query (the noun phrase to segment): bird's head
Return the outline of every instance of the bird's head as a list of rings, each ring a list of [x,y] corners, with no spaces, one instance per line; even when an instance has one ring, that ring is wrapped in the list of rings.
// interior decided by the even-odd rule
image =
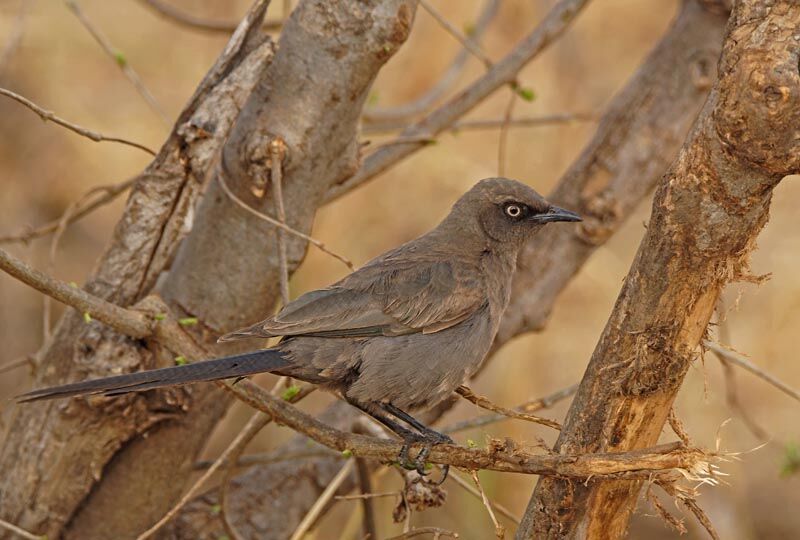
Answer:
[[[473,228],[495,242],[512,246],[520,246],[545,224],[558,221],[576,222],[582,220],[578,214],[552,205],[534,190],[528,186],[518,181],[504,178],[488,178],[480,181],[456,202],[450,215],[447,219],[452,224],[466,229]]]

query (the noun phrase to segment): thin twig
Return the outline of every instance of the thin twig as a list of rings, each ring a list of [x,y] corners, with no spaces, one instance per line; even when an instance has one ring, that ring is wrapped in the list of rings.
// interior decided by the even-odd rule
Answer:
[[[426,11],[449,33],[460,42],[463,47],[483,63],[488,70],[493,66],[493,62],[480,48],[474,41],[465,36],[427,2],[427,0],[419,0],[419,5]]]
[[[513,418],[532,422],[550,427],[557,430],[561,430],[561,426],[558,422],[540,417],[532,414],[502,407],[493,403],[486,397],[475,394],[472,390],[467,387],[462,385],[455,390],[459,395],[481,408]]]
[[[787,395],[800,402],[800,391],[791,387],[773,375],[770,374],[754,364],[746,357],[740,353],[717,343],[707,340],[702,341],[703,346],[718,355],[724,356],[726,360],[750,372],[765,381],[774,386]]]
[[[481,493],[466,480],[459,475],[456,471],[451,470],[448,475],[448,479],[451,479],[466,491],[480,500],[483,500]],[[514,515],[511,511],[501,504],[491,501],[489,501],[493,509],[497,510],[497,512],[506,517],[516,524],[520,525],[520,519]]]
[[[123,333],[135,338],[143,338],[152,335],[153,322],[141,312],[126,309],[106,301],[83,290],[51,277],[31,267],[26,263],[14,257],[4,250],[0,248],[0,269],[6,272],[17,279],[63,303],[73,307],[85,315],[86,319],[95,318]]]
[[[337,496],[333,499],[340,500],[360,500],[377,498],[394,497],[398,497],[401,493],[397,491],[393,491],[389,492],[364,493],[349,495]]]
[[[322,251],[335,258],[345,264],[350,270],[354,270],[353,264],[346,258],[331,251],[321,242],[301,232],[296,230],[253,208],[236,196],[227,184],[221,166],[216,176],[220,185],[231,200],[241,208],[276,227],[296,236],[312,244]]]
[[[530,34],[505,57],[471,85],[422,119],[404,130],[400,136],[437,135],[452,125],[500,87],[514,82],[519,71],[558,37],[562,34],[589,0],[560,0],[531,34]],[[401,160],[423,147],[424,143],[389,146],[367,157],[356,174],[331,187],[326,195],[326,201],[334,200],[358,186],[371,179]]]
[[[246,455],[241,457],[235,462],[234,467],[239,468],[251,467],[251,466],[303,459],[322,458],[343,458],[341,454],[324,447],[322,449],[316,450],[304,450],[296,452],[286,452],[276,451]],[[193,470],[205,470],[215,462],[211,460],[199,460],[194,463]],[[225,466],[229,467],[230,463],[226,461]]]
[[[363,515],[362,520],[362,534],[367,538],[377,540],[378,538],[374,507],[370,498],[365,497],[361,501]],[[368,464],[365,459],[356,458],[356,473],[359,489],[363,495],[372,492],[372,484],[370,476],[371,472]]]
[[[427,459],[430,463],[445,464],[470,470],[480,469],[581,478],[609,478],[640,479],[651,476],[654,472],[671,470],[690,471],[694,477],[701,477],[711,466],[711,461],[719,458],[717,454],[686,447],[678,442],[654,447],[624,452],[570,455],[566,454],[531,454],[519,448],[509,450],[495,444],[489,451],[450,444],[440,444],[432,447]],[[154,323],[154,314],[170,313],[167,305],[155,295],[148,296],[139,303],[139,310],[122,308],[39,272],[0,248],[0,268],[21,281],[81,311],[90,310],[97,315],[97,319],[132,337],[141,338],[152,337],[168,349],[193,361],[209,357],[209,352],[193,340],[174,317],[168,316]],[[217,385],[251,406],[274,417],[279,423],[308,436],[322,445],[353,456],[390,461],[395,460],[401,449],[402,442],[341,431],[323,423],[282,399],[278,399],[248,379],[232,381],[216,381]]]
[[[67,6],[75,15],[105,52],[123,72],[138,92],[152,109],[157,113],[166,126],[170,126],[171,123],[168,116],[150,91],[146,87],[138,74],[131,66],[122,52],[115,48],[105,36],[88,18],[75,0],[64,0]]]
[[[381,123],[374,127],[381,127],[387,122],[404,121],[430,109],[458,80],[471,55],[467,49],[461,48],[447,69],[435,85],[422,95],[411,102],[402,105],[391,107],[369,107],[364,109],[362,119],[369,124],[364,128],[366,132],[372,127],[370,124]],[[487,29],[499,10],[500,0],[486,0],[484,5],[476,21],[473,31],[469,33],[469,40],[477,45],[481,37]],[[406,127],[404,122],[399,128]]]
[[[116,184],[96,187],[91,189],[83,195],[80,200],[84,203],[79,203],[74,211],[72,212],[68,222],[73,223],[92,212],[94,210],[103,205],[110,203],[120,195],[126,191],[136,182],[135,178]],[[10,235],[0,236],[0,244],[11,243],[26,243],[31,240],[55,232],[58,228],[63,219],[63,215],[58,219],[35,228],[27,230]],[[98,193],[102,193],[101,197],[89,202],[90,196]]]
[[[52,122],[89,139],[96,142],[113,142],[122,144],[136,148],[154,156],[155,152],[151,149],[141,144],[125,139],[114,137],[110,137],[60,118],[51,111],[46,110],[24,97],[5,88],[0,88],[0,94],[4,95],[22,104],[34,112],[43,120]]]
[[[269,148],[271,167],[271,181],[273,189],[273,195],[276,214],[279,222],[286,225],[286,216],[283,197],[282,186],[282,164],[286,150],[286,144],[281,140],[276,138],[270,142]],[[276,230],[277,238],[280,272],[280,286],[282,303],[284,307],[290,302],[289,276],[286,240],[284,231],[280,228]]]
[[[36,535],[29,532],[19,527],[4,520],[0,519],[0,527],[10,531],[28,540],[46,540],[47,537],[44,535]]]
[[[225,470],[219,491],[220,518],[227,533],[234,540],[239,540],[243,538],[228,517],[227,508],[228,496],[233,474],[236,469],[235,464],[247,446],[262,429],[272,421],[272,416],[258,412],[253,415],[244,429],[248,432],[240,439],[236,445],[231,444],[226,457],[220,456],[217,461],[221,460],[228,464]],[[277,395],[289,377],[281,376],[270,393]],[[313,386],[306,386],[309,392],[313,390]]]
[[[403,533],[399,535],[388,538],[385,540],[403,540],[424,535],[432,535],[434,540],[436,540],[444,536],[452,538],[459,538],[458,534],[449,530],[437,527],[421,527]]]
[[[574,124],[582,122],[594,122],[598,121],[598,116],[591,113],[556,113],[554,114],[531,117],[519,117],[513,118],[506,122],[505,118],[466,120],[455,123],[442,131],[456,133],[463,131],[488,130],[506,127],[511,128],[542,127],[550,125],[569,124]],[[398,123],[382,123],[364,125],[361,132],[366,135],[391,134],[405,128],[408,124]],[[433,137],[421,138],[421,141],[436,141]]]
[[[175,516],[185,504],[189,502],[207,480],[214,474],[233,451],[244,441],[249,441],[253,435],[262,429],[272,418],[268,415],[258,412],[253,415],[245,426],[237,436],[208,470],[204,472],[201,476],[175,505],[158,521],[146,531],[137,536],[136,540],[144,540],[151,537],[155,533]]]
[[[334,477],[320,496],[311,507],[291,536],[291,540],[298,540],[302,539],[331,500],[336,492],[354,468],[355,460],[349,459]]]
[[[234,462],[236,453],[241,451],[260,430],[272,421],[272,415],[256,412],[244,427],[217,459],[201,476],[174,506],[155,524],[136,538],[136,540],[144,540],[149,538],[174,517],[194,496],[211,476],[225,463],[229,460]],[[313,386],[308,385],[305,392],[301,392],[293,396],[294,401],[301,399],[313,390]]]
[[[689,446],[691,442],[690,438],[683,425],[683,424],[678,417],[674,405],[670,409],[668,417],[668,421],[673,431],[685,445]]]
[[[558,402],[571,396],[576,393],[579,385],[577,383],[555,392],[545,397],[529,401],[512,409],[519,412],[534,412],[538,410],[549,408]],[[453,433],[484,426],[509,419],[508,415],[497,413],[496,414],[488,415],[455,423],[442,429],[442,433]]]
[[[744,407],[739,398],[736,376],[736,371],[733,365],[729,362],[725,356],[715,352],[714,354],[720,362],[724,374],[726,400],[728,407],[739,416],[745,425],[758,440],[765,441],[769,439],[769,434],[751,416],[748,410]],[[732,343],[731,334],[729,328],[725,303],[722,294],[718,299],[716,308],[717,314],[717,334],[721,342],[730,344]]]
[[[28,354],[8,362],[0,366],[0,374],[4,373],[23,366],[27,365],[34,366],[34,354]]]
[[[476,469],[469,472],[479,492],[483,504],[488,512],[495,529],[495,534],[498,540],[503,540],[505,533],[505,529],[498,521],[495,515],[491,504],[482,487]]]
[[[238,26],[238,22],[230,21],[217,21],[203,18],[184,12],[177,8],[167,3],[160,0],[138,0],[143,4],[150,8],[164,18],[191,29],[217,33],[222,33],[229,34],[234,32]],[[275,31],[281,28],[283,21],[265,21],[261,27],[264,31]]]
[[[9,35],[5,42],[2,51],[0,51],[0,73],[1,73],[21,42],[24,32],[26,19],[34,3],[34,0],[21,0],[20,4],[20,8],[16,16]]]
[[[503,122],[500,128],[498,143],[498,176],[503,177],[505,176],[506,153],[509,128],[509,125],[512,119],[514,105],[515,105],[517,97],[517,92],[512,90],[510,98],[504,115]]]

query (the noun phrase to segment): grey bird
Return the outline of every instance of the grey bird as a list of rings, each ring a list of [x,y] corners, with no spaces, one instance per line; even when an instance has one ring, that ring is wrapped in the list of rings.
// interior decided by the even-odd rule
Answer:
[[[455,203],[447,217],[433,230],[378,257],[330,287],[306,293],[285,306],[277,315],[244,329],[222,336],[220,341],[248,338],[284,337],[277,346],[230,357],[35,390],[19,397],[23,402],[99,393],[109,396],[179,384],[246,376],[269,371],[322,386],[387,426],[405,442],[399,462],[422,471],[430,445],[453,441],[416,420],[407,412],[429,408],[446,399],[478,369],[489,350],[510,297],[517,255],[526,242],[547,223],[582,221],[578,214],[552,205],[527,185],[503,177],[481,180]],[[424,446],[412,464],[407,458],[408,445],[421,442]]]

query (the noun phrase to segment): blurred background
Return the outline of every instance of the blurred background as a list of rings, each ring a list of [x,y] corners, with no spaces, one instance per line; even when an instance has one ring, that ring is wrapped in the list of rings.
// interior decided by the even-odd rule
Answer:
[[[800,404],[746,372],[737,372],[738,399],[770,440],[764,447],[748,426],[727,405],[720,363],[710,354],[690,371],[678,398],[677,411],[696,444],[713,449],[719,436],[721,449],[745,453],[723,466],[727,484],[703,489],[699,501],[725,539],[783,539],[800,537],[800,473],[791,474],[800,464]],[[10,54],[0,54],[0,84],[69,120],[111,136],[124,137],[158,149],[170,126],[149,106],[63,3],[40,0],[0,0],[0,51],[22,31]],[[447,212],[452,202],[478,179],[497,174],[498,129],[448,134],[360,189],[321,209],[312,234],[358,264],[429,229]],[[471,387],[497,403],[509,407],[578,382],[615,300],[643,232],[650,205],[648,200],[606,246],[601,247],[563,294],[545,331],[518,338],[501,350]],[[515,117],[559,113],[601,113],[667,28],[678,7],[678,0],[595,0],[561,39],[520,74],[521,83],[535,91],[535,101],[517,100]],[[20,105],[0,95],[0,236],[53,220],[90,187],[124,181],[141,171],[150,159],[144,152],[111,143],[95,143],[43,121]],[[734,284],[725,291],[731,346],[750,355],[755,363],[795,388],[800,387],[800,364],[794,359],[800,326],[800,221],[796,209],[800,194],[799,178],[789,178],[776,189],[770,222],[761,235],[751,266],[756,274],[772,273],[764,285]],[[228,39],[222,34],[191,31],[165,20],[136,0],[85,0],[79,5],[137,72],[172,122]],[[408,103],[434,85],[461,46],[420,8],[409,41],[381,72],[369,101],[374,107]],[[595,123],[585,121],[510,130],[505,173],[547,194],[594,131]],[[43,341],[42,295],[0,275],[0,365],[36,351]],[[60,279],[81,283],[104,248],[124,203],[124,196],[68,228],[60,244],[53,273]],[[480,502],[450,483],[446,506],[414,515],[414,526],[433,525],[460,532],[462,538],[493,538],[493,526]],[[544,0],[505,0],[482,42],[488,56],[498,59],[534,26],[554,2]],[[481,479],[489,497],[521,516],[537,478],[482,471]],[[341,278],[347,270],[338,262],[313,248],[291,283],[293,297]],[[518,421],[506,421],[458,435],[482,443],[488,435],[535,444],[537,436],[553,443],[552,430]],[[248,9],[248,1],[170,0],[172,5],[213,20],[236,20]],[[479,0],[430,0],[458,29],[469,30],[483,5]],[[359,504],[342,500],[316,528],[316,538],[335,538],[352,523]],[[239,430],[250,412],[236,403],[203,454],[215,458]],[[644,501],[632,523],[631,538],[676,538]],[[8,415],[8,397],[30,387],[29,369],[25,366],[0,374],[0,402]],[[38,268],[47,268],[49,241],[45,239],[9,248]],[[503,88],[469,116],[476,119],[502,119],[510,94]],[[272,449],[292,435],[288,429],[270,426],[250,446],[251,453]],[[392,499],[377,499],[380,532],[389,537],[402,529],[391,522]],[[482,414],[475,406],[462,401],[442,422],[448,423]],[[461,87],[483,72],[481,63],[471,58],[458,80]],[[321,410],[334,398],[315,394],[301,405],[308,411]],[[385,473],[376,483],[375,492],[399,488],[398,476]],[[685,518],[692,538],[706,538],[691,516]],[[562,403],[543,415],[562,420],[568,404]],[[274,1],[268,18],[281,18],[282,2]],[[383,137],[364,135],[375,146]],[[54,306],[54,322],[62,307]],[[514,524],[500,517],[510,531]]]

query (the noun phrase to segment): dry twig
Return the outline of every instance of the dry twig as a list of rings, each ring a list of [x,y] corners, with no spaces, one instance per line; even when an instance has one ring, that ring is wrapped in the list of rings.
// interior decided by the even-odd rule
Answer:
[[[300,540],[308,531],[313,525],[341,485],[353,469],[355,460],[349,459],[329,484],[308,512],[295,530],[291,537],[291,540]]]
[[[144,151],[153,156],[156,154],[153,150],[141,144],[126,139],[106,136],[100,133],[70,122],[61,118],[50,111],[46,110],[24,97],[9,90],[4,88],[0,88],[0,94],[4,95],[22,104],[34,112],[43,120],[52,122],[89,139],[96,142],[114,142],[133,147]]]
[[[72,223],[87,215],[99,207],[111,202],[127,190],[135,183],[135,178],[116,184],[96,187],[91,189],[83,195],[68,219],[67,223]],[[41,237],[56,231],[63,220],[63,214],[60,218],[35,228],[4,236],[0,236],[0,244],[21,242],[26,243],[33,239]],[[91,196],[101,193],[100,197],[90,201]]]
[[[519,71],[559,36],[569,25],[589,0],[561,0],[547,15],[534,31],[530,34],[510,53],[467,88],[446,103],[403,131],[401,136],[436,135],[451,126],[458,120],[501,86],[514,82]],[[387,146],[366,158],[358,172],[330,189],[326,196],[327,201],[333,200],[371,179],[399,161],[423,147],[424,143]]]
[[[561,425],[557,422],[534,415],[516,410],[504,408],[494,404],[486,397],[475,394],[472,390],[467,387],[462,385],[455,391],[461,396],[481,408],[495,412],[511,418],[529,421],[559,430],[561,429]]]
[[[322,251],[335,258],[347,266],[350,270],[354,270],[353,263],[343,256],[337,254],[326,247],[325,244],[301,232],[296,230],[281,222],[253,208],[236,196],[227,184],[221,167],[217,175],[215,175],[224,191],[231,200],[241,208],[276,227],[296,236],[312,244]]]
[[[282,184],[282,164],[286,150],[286,145],[281,139],[275,139],[270,142],[269,148],[271,172],[271,181],[273,189],[273,195],[276,214],[279,222],[286,225],[286,217],[283,197]],[[286,241],[283,229],[276,229],[280,270],[280,286],[282,303],[285,307],[290,301],[289,278]]]
[[[764,441],[769,438],[768,433],[753,419],[748,410],[744,407],[739,398],[737,381],[736,380],[736,371],[733,366],[724,355],[714,352],[715,356],[720,362],[722,367],[725,384],[725,394],[728,407],[740,417],[744,424],[758,440]],[[718,299],[716,308],[717,314],[717,334],[721,342],[730,344],[732,341],[728,323],[724,298],[721,293]]]
[[[422,527],[407,531],[399,535],[388,538],[385,540],[403,540],[429,534],[433,536],[433,540],[437,540],[443,536],[454,538],[460,538],[457,533],[444,529],[436,527]]]
[[[451,479],[466,491],[480,500],[483,500],[481,492],[464,479],[455,471],[451,470],[448,475],[448,479]],[[488,501],[492,508],[502,515],[506,517],[519,526],[520,520],[509,509],[502,505],[493,501]]]
[[[0,519],[0,528],[2,528],[12,532],[28,540],[46,540],[46,536],[42,536],[33,534],[19,527],[4,520]]]
[[[578,388],[577,383],[542,398],[526,402],[511,410],[530,413],[539,410],[551,407],[558,402],[575,394]],[[492,415],[487,415],[476,418],[455,423],[443,429],[443,433],[453,433],[479,427],[481,427],[510,418],[507,414],[497,413]]]
[[[167,3],[160,0],[139,0],[142,4],[150,8],[155,12],[164,18],[191,29],[217,33],[222,33],[229,34],[234,32],[238,26],[238,22],[230,21],[216,21],[195,16],[190,13],[187,13]],[[261,27],[264,31],[275,31],[281,28],[283,21],[264,21]]]
[[[595,122],[599,119],[595,113],[556,113],[533,117],[519,117],[513,118],[508,121],[504,118],[496,119],[486,119],[466,120],[457,122],[442,131],[456,133],[461,131],[484,130],[502,128],[540,127],[549,125],[570,124],[582,122]],[[403,128],[406,124],[380,123],[382,124],[366,125],[361,129],[363,134],[378,134],[391,133]],[[428,140],[436,140],[431,138],[422,138],[421,141]]]
[[[147,88],[136,71],[131,67],[126,58],[119,50],[115,48],[105,36],[87,17],[76,0],[64,0],[67,6],[75,15],[105,52],[122,71],[146,102],[159,116],[166,126],[170,126],[171,124],[169,117],[153,95]]]
[[[365,126],[364,132],[369,132],[372,128],[385,129],[386,123],[400,122],[426,111],[435,103],[456,83],[470,56],[468,49],[462,48],[437,83],[424,94],[410,103],[394,107],[370,107],[363,110],[362,118],[365,122],[373,124]],[[495,16],[500,5],[500,0],[486,0],[472,32],[470,32],[469,40],[477,45],[481,37]],[[405,122],[393,129],[405,127]]]
[[[800,402],[800,391],[791,387],[773,375],[767,372],[753,363],[746,357],[740,353],[729,348],[709,340],[703,340],[702,345],[716,354],[723,357],[728,361],[746,370],[772,385],[787,395]]]
[[[487,510],[495,529],[495,534],[498,540],[503,540],[505,533],[505,529],[498,521],[495,515],[491,504],[482,487],[476,470],[472,470],[470,473],[474,483],[475,483],[480,495],[483,504]]]
[[[433,7],[427,0],[419,0],[419,5],[426,11],[449,33],[471,54],[482,62],[487,69],[491,68],[493,63],[474,41],[465,36]]]
[[[517,92],[512,90],[499,133],[498,148],[498,176],[503,177],[505,176],[506,153],[509,128],[512,118],[514,106],[517,98]]]

